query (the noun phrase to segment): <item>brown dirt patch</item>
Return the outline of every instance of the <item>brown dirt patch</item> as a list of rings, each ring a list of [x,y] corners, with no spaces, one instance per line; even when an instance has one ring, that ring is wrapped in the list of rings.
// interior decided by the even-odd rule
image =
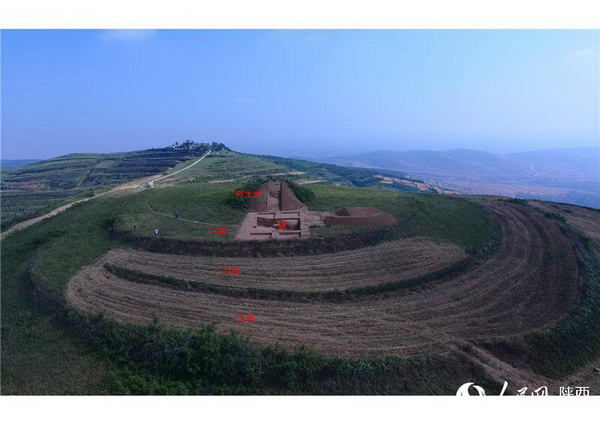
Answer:
[[[268,258],[257,258],[199,257],[153,253],[144,251],[120,249],[110,251],[101,260],[98,265],[108,263],[119,267],[156,275],[229,287],[285,290],[302,292],[323,291],[377,285],[405,280],[427,273],[439,270],[465,257],[461,249],[457,246],[445,243],[438,243],[422,238],[410,238],[382,244],[373,247],[336,253],[311,256]],[[222,267],[239,267],[239,276],[222,275]]]
[[[562,214],[567,220],[567,223],[581,231],[593,239],[594,239],[598,246],[600,246],[600,213],[592,210],[572,205],[567,205],[547,203],[533,201],[529,202],[538,209],[544,212],[549,213],[554,212]]]
[[[324,223],[328,225],[349,225],[360,226],[383,225],[394,225],[397,223],[397,219],[392,215],[377,208],[371,207],[351,207],[338,210],[335,215],[329,215],[324,218]]]
[[[260,185],[257,191],[260,191],[262,197],[249,199],[248,206],[250,212],[266,212],[289,211],[295,211],[306,207],[303,203],[298,200],[293,192],[285,182],[281,181],[270,181]]]

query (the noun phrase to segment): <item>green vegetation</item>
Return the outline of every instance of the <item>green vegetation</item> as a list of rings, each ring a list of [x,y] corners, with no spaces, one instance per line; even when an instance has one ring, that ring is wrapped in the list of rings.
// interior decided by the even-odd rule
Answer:
[[[268,180],[268,178],[254,177],[244,182],[243,186],[237,186],[228,196],[226,202],[229,206],[239,210],[247,210],[248,206],[248,198],[244,197],[246,192],[251,192],[253,193],[258,190],[259,186]],[[241,191],[243,197],[236,197],[235,194],[236,191]]]
[[[157,174],[167,175],[166,171],[171,168],[173,173],[193,163],[211,148],[212,153],[196,165],[179,173],[174,177],[178,181],[201,183],[212,181],[242,181],[256,177],[267,178],[271,176],[286,180],[291,183],[299,178],[325,180],[332,183],[360,187],[381,187],[391,190],[406,192],[419,192],[416,187],[396,182],[389,185],[382,185],[379,178],[374,177],[376,172],[388,176],[406,178],[403,173],[391,171],[377,171],[360,168],[352,168],[267,156],[260,156],[236,153],[219,143],[197,144],[188,140],[166,148],[114,154],[71,154],[21,167],[3,170],[1,176],[1,187],[3,191],[3,213],[0,223],[2,231],[19,222],[39,215],[71,201],[96,194],[109,188],[142,177]],[[302,186],[291,187],[302,201],[310,201],[311,196],[309,189]],[[166,179],[155,183],[159,186],[172,184]],[[293,170],[304,172],[303,174],[289,174]],[[427,189],[427,193],[434,193],[434,189]]]
[[[387,227],[325,226],[311,228],[312,238],[300,243],[277,243],[272,246],[268,243],[238,243],[228,251],[230,255],[237,256],[248,250],[252,250],[257,254],[269,254],[270,249],[277,249],[283,254],[302,254],[334,251],[379,243],[400,237],[423,236],[460,245],[468,249],[471,254],[484,248],[496,232],[489,214],[479,205],[459,197],[437,196],[393,192],[375,189],[362,189],[353,187],[322,184],[312,184],[310,189],[299,186],[306,194],[305,200],[310,210],[323,211],[335,211],[344,207],[361,206],[374,206],[392,214],[398,219],[399,225],[393,228]],[[135,244],[152,250],[181,251],[209,254],[215,249],[209,245],[190,245],[190,241],[232,241],[246,212],[244,199],[236,199],[234,195],[236,189],[254,191],[265,179],[253,178],[241,186],[235,183],[210,183],[177,185],[163,189],[147,190],[132,197],[127,206],[120,207],[113,227],[125,239],[138,238]],[[207,231],[219,226],[227,227],[227,237],[217,237]],[[160,228],[161,240],[142,240],[153,237],[154,228]],[[338,241],[324,239],[345,236]],[[176,240],[186,241],[186,244],[176,244]],[[179,218],[174,217],[175,209],[179,214]]]
[[[500,200],[513,203],[522,204],[527,204],[529,203],[527,199],[517,198],[502,198],[498,200]]]
[[[78,189],[72,190],[53,191],[43,192],[2,192],[2,213],[0,223],[0,229],[3,231],[18,223],[38,216],[47,213],[64,204],[77,199],[83,197],[83,191]]]
[[[548,218],[552,219],[565,223],[567,222],[567,220],[565,216],[557,212],[547,212],[543,214]]]
[[[56,278],[66,278],[79,267],[89,263],[112,245],[101,225],[112,208],[118,207],[119,202],[114,201],[109,204],[106,200],[98,210],[92,205],[74,206],[72,210],[8,236],[2,243],[1,259],[2,269],[2,294],[1,298],[2,318],[1,348],[2,364],[2,394],[18,393],[23,394],[69,394],[95,392],[99,390],[106,376],[107,364],[89,355],[89,350],[72,339],[69,330],[56,325],[53,316],[41,312],[39,305],[33,303],[35,297],[27,277],[29,269],[40,253],[50,256],[51,266],[46,270],[42,270],[50,281]],[[59,249],[56,257],[51,256],[54,247]],[[98,204],[96,198],[89,203]],[[65,279],[59,280],[62,285],[66,283]],[[56,293],[63,293],[62,289],[57,289]]]
[[[579,269],[583,281],[580,297],[575,308],[553,328],[529,333],[523,335],[512,337],[505,341],[497,343],[484,346],[509,362],[525,363],[537,373],[552,378],[563,378],[597,356],[600,351],[600,262],[595,254],[593,248],[580,233],[567,225],[562,224],[565,231],[572,239],[576,247],[579,261]]]
[[[287,183],[290,188],[298,199],[305,204],[315,200],[316,196],[315,192],[308,187],[297,184],[293,181],[284,179]]]
[[[319,211],[336,211],[345,207],[376,207],[395,216],[399,222],[400,230],[404,236],[424,236],[457,244],[470,249],[476,249],[482,247],[490,237],[490,216],[482,207],[475,203],[459,197],[437,196],[418,194],[399,193],[374,189],[364,189],[342,186],[337,187],[323,184],[312,184],[311,189],[315,194],[314,200],[307,202],[308,209]],[[360,227],[330,226],[311,228],[311,234],[318,237],[325,237],[336,234],[360,231]]]
[[[177,174],[177,178],[182,180],[191,179],[195,182],[230,180],[238,180],[248,178],[254,176],[265,176],[269,174],[287,172],[286,168],[256,157],[251,155],[246,155],[226,150],[228,151],[218,151],[215,155],[211,154],[196,166]]]
[[[158,321],[148,326],[125,325],[99,316],[87,318],[70,309],[61,316],[62,325],[70,327],[73,335],[93,348],[102,359],[118,356],[119,361],[110,364],[110,376],[103,388],[104,393],[133,394],[283,394],[333,393],[376,394],[451,394],[461,382],[476,376],[478,382],[487,382],[493,387],[481,368],[462,358],[431,355],[407,359],[399,357],[383,357],[371,359],[349,359],[325,356],[303,348],[291,352],[279,346],[259,346],[232,332],[227,335],[219,334],[212,325],[196,332],[182,331],[162,328]]]
[[[218,150],[227,149],[221,144],[198,144],[189,141],[166,148],[111,154],[72,154],[24,166],[2,170],[1,176],[2,202],[3,211],[1,221],[3,230],[19,222],[32,217],[81,197],[88,197],[93,193],[142,177],[161,173],[183,161],[201,156],[210,148]]]
[[[477,381],[485,381],[483,371],[465,359],[430,356],[407,359],[395,357],[367,359],[347,359],[323,356],[303,349],[292,353],[280,347],[258,346],[235,334],[223,335],[208,327],[198,332],[187,332],[160,328],[160,323],[144,327],[122,324],[100,317],[83,316],[64,305],[64,291],[69,278],[80,268],[121,243],[110,237],[110,229],[117,218],[118,211],[136,207],[145,193],[133,196],[115,193],[78,205],[59,215],[5,238],[2,251],[2,393],[134,393],[138,394],[199,393],[451,393],[461,384],[477,376]],[[174,186],[167,191],[156,190],[155,207],[170,207],[168,191],[180,188]]]
[[[176,185],[171,187],[146,190],[131,197],[128,204],[119,208],[115,218],[114,227],[117,231],[128,232],[140,237],[154,237],[154,228],[159,228],[161,237],[185,240],[211,240],[216,241],[233,240],[240,222],[243,220],[246,212],[231,205],[231,201],[234,197],[234,192],[239,186],[234,183],[222,183],[218,184],[204,183],[189,185]],[[207,231],[226,226],[226,236],[222,237]],[[174,213],[177,209],[179,217],[175,218]]]

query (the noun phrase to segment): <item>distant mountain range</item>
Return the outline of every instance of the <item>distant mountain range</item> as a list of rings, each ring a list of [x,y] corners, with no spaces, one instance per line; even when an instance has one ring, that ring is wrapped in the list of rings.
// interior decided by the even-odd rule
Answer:
[[[353,155],[323,158],[319,161],[338,165],[401,171],[414,177],[432,181],[447,189],[467,194],[494,194],[525,198],[532,198],[583,205],[600,208],[600,147],[582,147],[534,151],[506,154],[502,155],[476,150],[457,149],[445,151],[379,151]]]
[[[42,161],[41,159],[26,159],[10,160],[6,160],[2,159],[1,161],[0,159],[0,167],[3,168],[10,168],[27,165],[30,164]]]

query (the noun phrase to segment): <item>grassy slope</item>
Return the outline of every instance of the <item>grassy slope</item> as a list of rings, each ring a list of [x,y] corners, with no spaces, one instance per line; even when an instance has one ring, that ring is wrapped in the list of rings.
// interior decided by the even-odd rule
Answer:
[[[335,211],[344,207],[360,206],[369,207],[376,207],[393,215],[398,219],[401,226],[405,226],[405,236],[418,235],[451,242],[469,248],[474,248],[484,244],[490,222],[486,213],[479,205],[457,197],[401,193],[374,189],[365,189],[341,186],[337,187],[323,184],[317,184],[310,186],[316,195],[315,200],[308,203],[309,210],[326,211]],[[355,227],[334,226],[326,227],[311,228],[312,235],[321,236],[356,231]]]
[[[178,151],[171,149],[152,150],[111,154],[75,154],[64,156],[22,167],[5,170],[0,174],[3,192],[3,212],[0,225],[5,229],[19,222],[33,217],[73,200],[108,188],[143,176],[162,173],[166,175],[166,169],[173,167],[172,171],[177,171],[194,162],[203,152]],[[380,187],[379,179],[372,177],[376,171],[356,168],[347,168],[331,165],[266,156],[247,155],[229,151],[221,151],[216,155],[211,155],[193,167],[177,174],[176,179],[199,182],[219,180],[239,180],[254,176],[264,176],[277,173],[283,173],[293,169],[305,171],[306,174],[285,176],[290,179],[323,179],[336,184],[365,187]],[[414,191],[415,187],[397,185],[393,187],[400,191]],[[157,186],[171,183],[166,179],[158,182]],[[401,176],[404,174],[385,171],[391,176]]]
[[[178,174],[177,179],[184,179],[195,178],[197,182],[217,180],[241,179],[249,176],[260,175],[265,175],[287,171],[287,168],[277,165],[272,162],[260,159],[256,157],[229,151],[224,151],[215,156],[211,155],[195,166]]]
[[[8,236],[3,242],[1,255],[2,271],[1,301],[2,311],[2,393],[39,394],[51,393],[58,394],[97,392],[105,377],[106,364],[87,354],[85,348],[70,338],[64,329],[56,325],[51,317],[40,312],[32,305],[31,288],[27,283],[26,273],[34,258],[41,253],[54,251],[56,255],[50,261],[51,266],[45,267],[44,272],[48,279],[65,277],[106,250],[111,242],[100,229],[110,207],[119,207],[115,201],[110,206],[105,200],[103,209],[96,209],[93,204],[98,203],[94,199],[89,206],[76,206],[71,210],[19,232]]]
[[[133,227],[137,225],[137,236],[153,237],[153,228],[159,227],[162,237],[183,240],[214,240],[223,241],[232,240],[245,214],[243,210],[236,209],[227,204],[227,198],[233,196],[239,184],[233,183],[201,183],[197,184],[183,184],[141,193],[125,208],[121,208],[116,228],[133,233]],[[489,225],[488,215],[476,204],[457,197],[438,196],[402,193],[389,191],[322,184],[313,184],[310,189],[316,194],[316,199],[308,203],[309,210],[324,211],[335,211],[343,207],[360,206],[375,206],[397,217],[402,227],[402,236],[420,235],[451,242],[470,249],[480,246],[485,242]],[[311,232],[314,237],[323,237],[366,230],[364,227],[341,226],[312,227]],[[227,227],[228,237],[219,237],[207,232],[219,226]],[[179,220],[173,217],[174,210],[179,212]],[[195,223],[191,221],[202,221],[210,224]]]
[[[185,240],[232,240],[240,223],[245,215],[245,211],[233,208],[226,203],[227,198],[233,196],[238,185],[234,183],[222,183],[218,184],[203,183],[199,184],[186,184],[152,190],[147,190],[141,193],[125,208],[121,209],[116,225],[117,229],[132,232],[133,226],[137,226],[137,235],[152,237],[154,228],[158,227],[163,237]],[[227,237],[222,237],[207,232],[220,226],[226,227]],[[175,219],[173,214],[176,209],[179,214],[179,219]],[[208,224],[189,222],[191,221],[201,221]]]
[[[2,198],[2,229],[8,228],[18,222],[38,215],[52,207],[57,207],[67,202],[99,190],[103,190],[140,177],[160,173],[182,161],[196,157],[202,153],[170,149],[157,149],[111,154],[71,154],[21,167],[2,170],[0,176],[3,193]]]
[[[441,359],[350,361],[303,353],[291,354],[279,349],[261,348],[242,340],[207,332],[194,336],[185,333],[133,327],[104,321],[87,322],[83,319],[66,318],[60,313],[54,320],[35,310],[40,307],[39,300],[34,309],[30,303],[33,287],[27,284],[25,272],[29,266],[37,289],[41,288],[57,299],[61,299],[68,280],[80,267],[90,262],[118,243],[109,238],[108,226],[119,211],[133,210],[149,198],[156,208],[171,208],[171,200],[189,199],[189,187],[205,186],[197,184],[147,192],[135,195],[113,194],[76,206],[62,214],[7,237],[2,243],[2,393],[79,393],[108,391],[119,393],[261,392],[418,393],[427,390],[433,393],[448,393],[458,382],[481,374],[479,370],[457,359],[446,361]],[[192,369],[162,349],[163,343],[175,344],[192,356],[202,367]],[[159,349],[150,364],[139,345]],[[214,190],[228,192],[231,188],[227,184],[216,186]],[[440,382],[436,373],[447,374],[447,382]],[[197,206],[195,213],[201,213],[203,206]],[[148,193],[158,193],[155,200]],[[422,379],[423,386],[415,384]]]
[[[302,171],[304,174],[285,175],[285,179],[292,180],[303,179],[324,180],[331,183],[360,187],[382,187],[381,180],[373,175],[380,174],[392,177],[406,177],[403,172],[355,168],[349,168],[328,164],[276,157],[246,154],[228,151],[222,152],[217,156],[211,156],[196,166],[177,175],[178,179],[187,180],[195,177],[195,182],[200,182],[218,180],[242,180],[252,176],[259,176],[263,177],[272,174],[284,173],[288,171]],[[416,187],[395,182],[393,185],[385,185],[385,188],[405,192],[420,192]]]

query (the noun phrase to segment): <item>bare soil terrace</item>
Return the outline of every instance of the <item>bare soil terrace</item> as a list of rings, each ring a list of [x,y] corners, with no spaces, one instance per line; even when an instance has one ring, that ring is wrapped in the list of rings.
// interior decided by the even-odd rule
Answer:
[[[92,269],[99,270],[106,263],[128,269],[155,275],[230,287],[296,291],[303,292],[326,291],[382,284],[409,279],[430,272],[439,270],[466,257],[462,249],[455,245],[444,243],[438,243],[422,238],[409,238],[362,249],[310,256],[266,258],[229,257],[200,257],[152,253],[143,251],[120,249],[109,251]],[[239,267],[239,275],[223,275],[222,267]]]
[[[170,255],[122,251],[112,252],[98,263],[84,268],[69,282],[67,300],[79,309],[93,313],[101,312],[120,320],[136,323],[149,323],[155,315],[163,324],[185,328],[197,328],[214,321],[221,332],[234,329],[261,343],[279,343],[288,347],[308,346],[326,353],[353,356],[384,354],[412,354],[450,349],[466,341],[487,340],[551,326],[571,309],[578,297],[579,275],[574,250],[557,224],[532,207],[504,202],[489,202],[485,206],[499,218],[503,235],[500,249],[492,258],[454,278],[436,282],[424,290],[361,296],[349,303],[301,302],[262,299],[237,298],[224,295],[181,290],[163,286],[129,281],[107,272],[102,265],[104,260],[116,260],[123,265],[151,272],[197,278],[209,277],[217,281],[220,277],[207,273],[206,264],[221,265],[222,258],[190,257],[174,258]],[[246,265],[272,273],[263,279],[256,275],[228,276],[227,284],[256,285],[267,288],[301,286],[305,290],[325,290],[354,283],[367,284],[373,280],[385,281],[410,273],[410,262],[422,272],[434,265],[426,244],[411,254],[401,242],[391,254],[384,245],[352,252],[356,258],[325,255],[302,258],[281,258],[249,259]],[[452,260],[459,257],[456,251],[440,244],[436,253],[438,259]],[[256,315],[256,322],[237,324],[236,319],[239,313]],[[327,275],[316,277],[326,269],[345,271],[345,276]],[[242,274],[241,258],[235,258],[236,263],[228,263],[221,266],[239,266]],[[269,267],[269,260],[280,267],[280,273]],[[301,283],[305,272],[309,273],[305,283]],[[145,259],[155,264],[146,266]]]
[[[543,202],[531,201],[530,203],[543,212],[553,212],[562,214],[569,224],[588,235],[590,237],[596,242],[597,247],[600,247],[600,213],[592,210],[572,205],[556,204]]]

